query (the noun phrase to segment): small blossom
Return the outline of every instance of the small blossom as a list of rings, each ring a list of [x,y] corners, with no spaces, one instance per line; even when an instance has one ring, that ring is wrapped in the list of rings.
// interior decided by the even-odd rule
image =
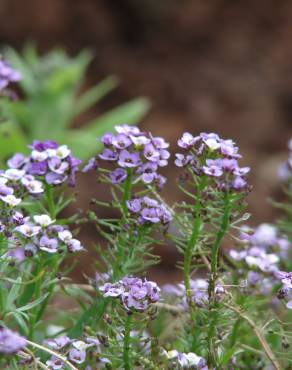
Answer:
[[[5,196],[0,196],[0,199],[9,205],[9,206],[14,207],[20,204],[21,203],[21,199],[16,197],[12,194],[9,194]]]
[[[82,364],[85,361],[86,357],[86,352],[83,350],[78,350],[74,348],[72,348],[69,352],[69,359],[73,362],[78,364]]]
[[[6,328],[2,327],[0,327],[0,353],[5,354],[13,354],[21,350],[26,346],[26,342],[25,338],[24,338],[18,334]]]
[[[54,222],[54,221],[50,218],[51,217],[45,214],[41,215],[37,215],[33,217],[34,221],[42,227],[46,227],[50,225]]]

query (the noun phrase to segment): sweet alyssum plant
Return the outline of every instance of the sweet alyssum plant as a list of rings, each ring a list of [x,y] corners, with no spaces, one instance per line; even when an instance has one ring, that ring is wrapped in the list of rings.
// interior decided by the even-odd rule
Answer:
[[[1,228],[0,261],[0,369],[101,369],[290,369],[292,358],[289,349],[291,338],[291,305],[292,276],[289,260],[292,252],[288,234],[283,236],[281,227],[263,223],[254,229],[247,225],[246,198],[251,188],[248,182],[249,167],[240,167],[240,155],[234,141],[221,139],[217,134],[200,133],[197,137],[185,132],[178,141],[179,152],[174,162],[181,170],[178,186],[185,196],[185,202],[169,205],[164,200],[162,190],[166,180],[160,173],[170,160],[169,144],[162,138],[128,125],[122,125],[101,138],[103,151],[81,168],[81,161],[73,157],[69,148],[52,141],[34,141],[27,156],[17,153],[7,161],[7,168],[2,169],[0,175]],[[110,199],[106,201],[98,199],[92,201],[95,207],[112,209],[113,218],[102,219],[93,211],[88,211],[86,219],[95,226],[98,236],[104,240],[96,245],[96,275],[88,278],[88,284],[75,284],[69,276],[73,260],[79,260],[69,255],[85,252],[82,243],[76,238],[77,226],[86,220],[78,214],[64,220],[60,214],[71,201],[67,187],[74,186],[76,171],[97,171],[98,181],[105,183]],[[175,245],[181,255],[178,267],[181,271],[182,282],[161,286],[147,278],[148,267],[160,263],[152,248],[159,243],[165,249],[167,242]],[[2,94],[7,92],[8,83],[19,78],[6,62],[0,65],[0,83]],[[69,309],[59,305],[60,295],[64,295],[71,303]],[[291,181],[290,174],[285,180]]]

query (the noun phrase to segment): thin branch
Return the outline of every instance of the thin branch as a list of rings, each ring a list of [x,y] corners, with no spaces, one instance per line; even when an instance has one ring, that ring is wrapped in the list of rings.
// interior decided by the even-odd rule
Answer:
[[[32,347],[37,348],[52,355],[56,357],[66,364],[70,369],[75,370],[79,370],[67,360],[67,358],[52,350],[46,347],[30,341],[28,340],[26,340],[27,344],[31,345]]]
[[[276,370],[281,370],[280,364],[278,362],[273,352],[270,347],[265,338],[262,334],[260,330],[256,325],[251,318],[242,312],[239,308],[223,303],[224,306],[229,309],[236,313],[239,316],[247,322],[254,332],[258,339],[266,355]]]

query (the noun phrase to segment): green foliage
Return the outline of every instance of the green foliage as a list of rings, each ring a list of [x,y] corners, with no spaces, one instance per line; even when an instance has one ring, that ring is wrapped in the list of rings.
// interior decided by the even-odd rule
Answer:
[[[36,49],[28,44],[21,55],[10,48],[7,52],[7,57],[14,68],[21,72],[22,76],[20,84],[24,97],[15,102],[8,100],[1,99],[0,106],[5,120],[0,127],[0,157],[4,158],[18,151],[25,152],[28,144],[34,140],[51,139],[69,145],[75,155],[83,159],[87,159],[96,153],[97,145],[96,137],[107,131],[111,131],[116,124],[123,122],[130,124],[139,122],[149,109],[149,101],[145,98],[138,98],[123,104],[93,119],[89,122],[83,122],[82,128],[71,128],[73,124],[79,116],[85,113],[93,107],[102,99],[118,86],[118,81],[116,77],[112,76],[106,78],[96,85],[82,92],[82,86],[84,85],[87,68],[92,58],[91,54],[86,50],[73,58],[69,57],[61,50],[54,50],[42,56],[38,56]]]

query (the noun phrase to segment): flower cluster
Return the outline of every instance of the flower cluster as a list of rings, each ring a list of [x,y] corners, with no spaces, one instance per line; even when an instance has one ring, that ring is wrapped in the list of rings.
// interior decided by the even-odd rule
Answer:
[[[13,354],[23,349],[26,345],[26,339],[21,336],[18,334],[8,329],[9,328],[0,327],[0,354]]]
[[[129,277],[125,277],[119,281],[115,283],[107,283],[99,288],[104,297],[108,297],[119,298],[125,309],[130,311],[134,310],[142,312],[146,310],[150,304],[158,301],[160,297],[160,289],[155,282],[139,279],[141,278]]]
[[[37,215],[33,217],[33,221],[30,217],[25,217],[20,213],[16,212],[13,217],[14,221],[17,225],[14,230],[15,232],[10,239],[12,245],[24,245],[24,256],[30,257],[34,255],[39,251],[44,251],[48,253],[54,253],[61,252],[65,248],[70,252],[76,252],[84,249],[83,248],[79,240],[73,238],[72,233],[60,225],[54,224],[54,221],[47,215]]]
[[[281,164],[279,168],[279,177],[284,181],[286,181],[292,178],[292,139],[290,139],[288,143],[288,151],[289,149],[288,159],[285,163]]]
[[[279,271],[275,274],[277,279],[281,280],[283,287],[279,290],[278,294],[278,298],[281,299],[288,299],[287,305],[286,303],[287,308],[292,309],[292,272],[289,272]]]
[[[10,169],[14,169],[23,170],[26,175],[38,176],[36,177],[51,185],[58,185],[67,181],[70,186],[75,186],[75,175],[82,160],[73,157],[69,148],[65,145],[59,146],[56,142],[49,140],[45,141],[34,141],[29,147],[32,151],[28,157],[20,153],[16,153],[13,157],[9,159],[7,163]]]
[[[158,223],[167,224],[172,220],[172,216],[169,210],[162,204],[155,200],[145,196],[143,197],[134,199],[127,201],[127,206],[130,213],[137,217],[140,224],[150,223],[154,224]]]
[[[20,204],[22,199],[21,198],[28,194],[32,196],[37,196],[45,191],[44,190],[41,182],[35,179],[34,175],[27,175],[25,171],[18,169],[10,168],[0,174],[0,199],[10,207],[14,207]]]
[[[178,352],[177,350],[165,351],[164,349],[163,354],[171,364],[172,368],[185,369],[187,369],[208,370],[207,362],[204,358],[199,356],[192,352],[186,353]]]
[[[21,78],[21,76],[19,72],[11,67],[6,61],[0,59],[0,92],[2,92],[10,83],[19,81]]]
[[[245,249],[239,251],[234,249],[230,250],[229,254],[232,259],[236,261],[245,261],[250,268],[256,268],[262,272],[267,273],[275,273],[278,269],[278,264],[281,259],[287,259],[291,248],[291,245],[288,239],[284,236],[278,235],[277,227],[264,223],[261,224],[253,230],[248,227],[242,227],[240,235],[240,240],[246,245]]]
[[[190,286],[192,301],[197,307],[206,307],[209,301],[208,292],[208,281],[204,279],[199,278],[190,280]],[[188,307],[187,299],[186,295],[185,286],[183,283],[180,283],[176,285],[171,284],[167,284],[162,287],[162,290],[165,295],[178,298],[180,302],[177,304],[183,309],[187,309]],[[225,292],[224,288],[220,285],[216,285],[215,290],[215,295],[217,300],[221,299],[220,298]]]
[[[195,137],[189,133],[184,133],[181,139],[178,140],[178,146],[183,149],[184,149],[185,153],[177,153],[175,163],[178,167],[182,167],[189,166],[196,175],[205,175],[212,179],[220,190],[233,190],[238,191],[249,188],[246,180],[246,176],[251,169],[248,167],[238,167],[238,158],[242,157],[238,153],[238,148],[232,140],[225,140],[220,138],[217,134],[211,133],[202,133],[198,136]]]
[[[158,187],[162,187],[166,181],[165,178],[157,173],[159,167],[163,167],[167,165],[170,154],[168,150],[169,145],[162,137],[154,137],[149,133],[141,132],[138,127],[124,125],[115,127],[116,131],[115,135],[109,133],[104,135],[101,140],[104,146],[104,151],[98,156],[101,160],[113,163],[117,167],[109,175],[110,181],[114,184],[121,183],[125,181],[131,171],[133,177],[133,181],[141,181],[146,184],[155,183]],[[88,169],[95,165],[91,159],[91,164]]]
[[[56,338],[47,340],[43,343],[50,348],[58,352],[62,352],[63,357],[73,363],[79,365],[83,364],[86,360],[86,358],[93,354],[98,358],[98,362],[101,366],[105,364],[111,362],[105,358],[99,357],[101,352],[101,343],[99,339],[95,337],[85,337],[84,341],[80,340],[72,339],[66,336],[61,336]],[[58,370],[67,368],[64,362],[58,357],[53,356],[45,363],[49,368],[54,370]],[[87,370],[91,369],[91,366],[86,367]]]

